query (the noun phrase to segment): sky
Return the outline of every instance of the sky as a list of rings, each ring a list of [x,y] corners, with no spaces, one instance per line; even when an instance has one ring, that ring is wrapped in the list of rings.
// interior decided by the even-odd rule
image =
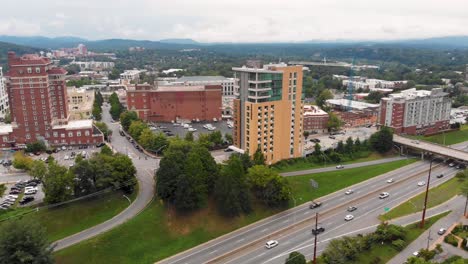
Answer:
[[[1,0],[0,35],[57,37],[58,36],[74,36],[95,40],[99,39],[118,38],[156,40],[171,38],[189,38],[202,42],[296,42],[314,40],[328,41],[341,40],[390,40],[423,38],[445,36],[468,35],[468,0],[293,0],[131,0]]]

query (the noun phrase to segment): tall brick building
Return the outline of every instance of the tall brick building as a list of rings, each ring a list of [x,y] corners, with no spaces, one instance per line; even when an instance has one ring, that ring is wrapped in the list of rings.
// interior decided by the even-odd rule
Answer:
[[[313,105],[304,105],[303,110],[303,131],[313,131],[323,133],[327,131],[329,118],[329,114],[321,109],[317,106]]]
[[[93,144],[104,141],[102,133],[94,127],[91,120],[69,121],[67,90],[65,80],[66,71],[62,68],[54,67],[49,59],[30,54],[19,57],[13,52],[9,52],[8,57],[7,88],[11,111],[11,125],[4,125],[0,127],[0,144],[1,148],[20,147],[27,143],[42,140],[51,145]]]
[[[379,125],[391,127],[398,134],[403,133],[413,135],[422,135],[435,133],[449,128],[451,105],[451,101],[447,93],[444,93],[441,88],[432,89],[432,91],[418,90],[412,88],[397,94],[391,94],[387,97],[381,99],[381,104],[378,121]]]
[[[155,88],[148,84],[141,84],[128,87],[127,96],[127,108],[132,111],[135,111],[141,119],[148,121],[159,122],[168,122],[180,120],[185,121],[199,120],[200,121],[211,121],[215,119],[220,120],[221,118],[222,98],[222,89],[221,85],[189,86],[162,86]]]

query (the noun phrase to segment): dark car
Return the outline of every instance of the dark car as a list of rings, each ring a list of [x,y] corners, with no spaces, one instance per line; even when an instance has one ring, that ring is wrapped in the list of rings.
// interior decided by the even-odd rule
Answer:
[[[174,133],[168,132],[164,133],[168,136],[174,136]]]
[[[25,196],[19,203],[22,205],[26,204],[34,200],[34,197],[30,196]]]
[[[230,148],[226,148],[225,150],[224,148],[224,152],[230,152],[234,151]]]
[[[330,139],[336,139],[336,137],[334,136],[329,136]]]
[[[17,189],[13,189],[8,193],[11,194],[19,194],[21,191]]]
[[[321,206],[322,204],[321,202],[317,201],[312,201],[309,206],[310,209],[313,209]]]
[[[46,151],[47,154],[52,154],[53,152],[54,151],[49,149],[47,150]]]
[[[100,147],[102,147],[106,144],[102,142],[100,143],[99,143],[95,146],[99,148]]]
[[[316,230],[315,227],[313,230],[312,228],[312,233],[313,235],[317,235],[325,231],[325,228],[320,226],[318,226]]]
[[[36,187],[37,185],[37,183],[35,182],[28,182],[26,185],[26,186],[31,187]]]
[[[444,177],[444,174],[440,174],[435,177],[440,178]]]
[[[353,206],[351,206],[347,208],[347,211],[350,212],[357,210],[357,207]]]

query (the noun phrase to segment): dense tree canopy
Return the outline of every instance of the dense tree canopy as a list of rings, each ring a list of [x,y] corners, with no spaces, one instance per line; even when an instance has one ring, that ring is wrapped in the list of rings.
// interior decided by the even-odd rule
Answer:
[[[386,127],[382,127],[379,131],[371,135],[370,140],[369,140],[372,147],[372,148],[381,153],[387,152],[388,151],[392,149],[393,143],[393,132],[390,128]]]

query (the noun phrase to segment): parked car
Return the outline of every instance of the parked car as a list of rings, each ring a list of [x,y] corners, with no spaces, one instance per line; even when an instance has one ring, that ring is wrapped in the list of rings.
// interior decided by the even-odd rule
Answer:
[[[99,148],[104,146],[106,144],[103,142],[101,142],[97,144],[96,147]]]
[[[449,164],[449,167],[454,167],[456,164],[452,162],[452,163]]]
[[[22,205],[26,204],[33,201],[35,198],[31,196],[25,196],[19,203]]]
[[[189,133],[190,132],[194,132],[198,130],[195,128],[190,127],[191,128],[188,128]]]
[[[329,136],[330,139],[336,139],[336,137],[334,136]]]
[[[64,158],[64,160],[69,160],[71,158],[67,155],[65,155]]]
[[[321,202],[317,201],[312,201],[309,206],[310,209],[313,209],[321,206],[322,204]]]
[[[316,227],[318,228],[313,228],[312,230],[312,234],[315,235],[317,235],[325,231],[325,228],[320,226]]]
[[[393,183],[394,181],[393,177],[392,179],[391,177],[388,181],[387,179],[387,183]]]
[[[230,148],[226,148],[225,150],[224,148],[224,152],[230,152],[234,151]]]
[[[445,234],[446,230],[445,228],[440,228],[437,233],[440,235],[441,235]]]

